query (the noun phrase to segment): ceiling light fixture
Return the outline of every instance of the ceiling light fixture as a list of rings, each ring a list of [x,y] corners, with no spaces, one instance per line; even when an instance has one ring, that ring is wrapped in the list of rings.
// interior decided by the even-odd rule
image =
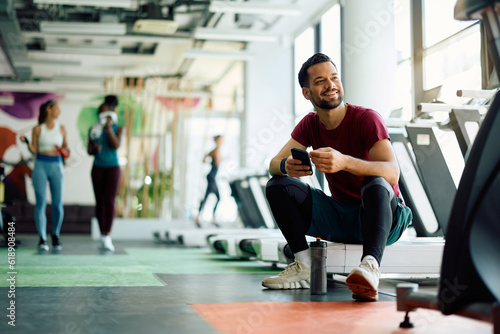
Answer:
[[[167,35],[174,34],[178,27],[178,22],[170,20],[148,19],[141,19],[134,22],[133,26],[132,31],[138,33],[143,33],[159,35]]]
[[[115,41],[120,44],[129,43],[160,43],[168,41],[170,43],[174,43],[185,44],[191,40],[193,34],[186,32],[177,32],[172,36],[151,36],[135,34],[115,36],[96,35],[86,34],[81,34],[72,36],[72,41],[82,41],[89,39],[95,42],[105,42]],[[54,40],[59,39],[68,39],[67,35],[63,33],[57,33],[29,32],[22,32],[22,37],[29,39],[39,38],[42,39],[50,38]]]
[[[269,15],[300,15],[301,13],[299,7],[291,5],[276,5],[263,3],[261,4],[256,4],[248,2],[220,1],[212,1],[209,7],[209,12],[220,13],[231,13],[246,14]]]
[[[132,0],[34,0],[34,4],[56,4],[60,5],[87,6],[103,7],[122,8],[135,8]]]
[[[114,23],[104,23],[82,22],[84,23],[76,22],[54,22],[44,21],[40,23],[40,30],[44,33],[51,33],[78,34],[112,35],[126,35],[126,24]]]
[[[184,58],[198,58],[221,59],[226,59],[235,60],[250,61],[254,59],[254,55],[244,51],[225,51],[215,50],[193,49],[187,49],[184,53]]]
[[[76,66],[76,67],[81,65],[81,61],[70,61],[62,60],[40,59],[24,58],[20,58],[18,59],[14,59],[14,62],[15,66],[31,66],[35,65],[48,66],[55,66],[59,67],[64,66]]]
[[[122,51],[120,46],[116,46],[110,45],[111,46],[91,45],[78,45],[56,44],[50,44],[45,46],[45,51],[50,53],[71,54],[76,54],[99,55],[120,55]]]
[[[201,28],[197,28],[194,33],[194,38],[202,40],[217,40],[234,41],[257,42],[276,42],[278,38],[274,35],[267,33],[250,32],[244,31],[240,31],[232,29],[223,29]]]

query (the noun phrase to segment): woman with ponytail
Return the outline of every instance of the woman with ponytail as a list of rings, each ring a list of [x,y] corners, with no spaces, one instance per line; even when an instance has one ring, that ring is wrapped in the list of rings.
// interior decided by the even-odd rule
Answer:
[[[57,120],[60,113],[59,105],[56,101],[50,100],[40,106],[40,111],[38,119],[38,124],[32,129],[32,140],[29,144],[29,148],[36,156],[35,163],[32,174],[32,179],[36,197],[35,214],[35,221],[40,238],[38,247],[40,251],[47,251],[49,248],[47,242],[46,191],[48,183],[49,185],[52,202],[52,243],[54,250],[59,250],[62,248],[60,240],[60,230],[62,225],[64,214],[62,196],[64,180],[63,163],[63,157],[69,156],[66,137],[66,130]],[[26,138],[21,137],[21,140],[27,142]]]

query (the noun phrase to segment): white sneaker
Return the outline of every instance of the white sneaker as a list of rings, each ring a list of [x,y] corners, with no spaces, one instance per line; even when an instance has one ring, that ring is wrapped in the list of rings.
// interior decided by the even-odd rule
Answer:
[[[378,300],[378,289],[380,273],[377,260],[371,256],[365,256],[358,268],[353,269],[348,276],[346,280],[346,284],[353,293],[352,297],[357,300],[374,301]]]
[[[41,238],[40,238],[38,246],[38,250],[44,252],[49,250],[49,245],[48,247],[47,241]]]
[[[270,289],[293,289],[310,288],[310,268],[309,268],[297,260],[296,261],[287,266],[283,271],[276,276],[268,277],[262,281],[262,286],[266,287]]]
[[[105,251],[109,251],[112,252],[114,251],[114,247],[112,243],[111,237],[108,235],[106,235],[101,237],[101,241],[100,248]]]
[[[62,244],[61,246],[60,236],[52,235],[52,240],[53,250],[58,251],[62,250]]]

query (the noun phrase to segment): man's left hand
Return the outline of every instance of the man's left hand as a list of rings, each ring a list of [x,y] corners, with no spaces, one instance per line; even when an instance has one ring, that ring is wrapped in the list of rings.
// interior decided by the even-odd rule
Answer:
[[[345,169],[346,156],[334,149],[329,147],[324,147],[310,152],[309,155],[313,164],[314,164],[317,170],[324,173],[335,173]]]

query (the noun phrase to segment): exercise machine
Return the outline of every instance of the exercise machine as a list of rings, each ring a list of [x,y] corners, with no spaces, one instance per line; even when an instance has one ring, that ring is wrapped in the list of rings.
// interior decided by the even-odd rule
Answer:
[[[446,230],[452,203],[456,190],[456,186],[448,165],[435,133],[435,126],[432,124],[407,124],[406,128],[408,139],[411,144],[423,186],[431,204],[439,225],[440,230],[433,234],[443,236]]]
[[[500,333],[500,286],[497,279],[500,274],[500,214],[500,209],[497,202],[500,197],[500,152],[497,147],[500,137],[500,95],[497,95],[486,116],[471,149],[450,215],[440,274],[439,290],[436,294],[418,293],[418,284],[400,284],[397,289],[397,309],[407,313],[401,327],[412,327],[408,313],[416,308],[423,307],[438,309],[444,314],[457,314],[494,323],[495,334]]]
[[[397,310],[405,312],[405,318],[400,327],[411,327],[409,312],[421,307],[438,309],[445,315],[456,314],[491,322],[494,328],[494,334],[500,333],[500,285],[498,279],[500,272],[500,209],[497,202],[500,197],[500,151],[497,146],[500,139],[500,95],[497,94],[490,106],[471,148],[453,204],[449,221],[440,275],[439,287],[436,294],[419,293],[416,285],[400,285],[397,289]],[[455,18],[462,19],[481,18],[486,28],[489,50],[498,74],[500,74],[500,28],[497,1],[468,1],[458,0],[455,9]]]
[[[379,270],[386,276],[403,275],[413,277],[436,277],[439,273],[443,251],[444,243],[442,238],[414,238],[402,239],[392,245],[386,247],[384,253],[384,259]],[[351,270],[359,266],[361,259],[363,246],[358,244],[349,244],[330,242],[327,241],[327,257],[326,261],[327,273],[344,275],[349,274]],[[275,243],[275,248],[278,252],[277,258],[279,263],[284,264],[290,264],[293,260],[293,255],[287,246],[287,243],[284,239]],[[268,261],[273,258],[269,255],[264,257],[264,251],[260,250],[262,254],[257,258]],[[307,235],[308,243],[316,239]],[[265,239],[260,241],[262,249],[266,243]]]
[[[442,232],[431,204],[423,186],[420,173],[416,165],[414,154],[410,149],[410,147],[405,128],[389,128],[389,133],[391,138],[391,142],[395,152],[400,168],[400,174],[399,187],[406,204],[412,211],[413,217],[411,225],[415,230],[417,237],[433,237],[442,236]]]
[[[232,243],[237,242],[236,239],[240,240],[246,237],[256,237],[265,236],[276,232],[277,226],[271,213],[264,192],[268,177],[260,175],[254,175],[230,181],[231,193],[235,200],[237,205],[240,218],[243,226],[240,228],[214,228],[216,227],[197,229],[184,227],[168,229],[165,234],[168,240],[175,241],[183,245],[190,247],[206,247],[207,245],[215,252],[221,251],[208,243],[210,239],[215,242],[215,237],[231,239],[231,245],[227,245],[229,241],[223,242],[227,249],[233,249]],[[233,252],[232,255],[242,258],[245,253],[238,255]],[[220,241],[217,246],[221,245]]]
[[[253,230],[246,229],[237,232],[239,233],[225,233],[215,234],[207,238],[208,244],[213,253],[223,253],[232,258],[245,259],[257,258],[257,253],[253,246],[253,241],[259,239],[259,240],[266,239],[283,239],[280,229],[261,229]]]

